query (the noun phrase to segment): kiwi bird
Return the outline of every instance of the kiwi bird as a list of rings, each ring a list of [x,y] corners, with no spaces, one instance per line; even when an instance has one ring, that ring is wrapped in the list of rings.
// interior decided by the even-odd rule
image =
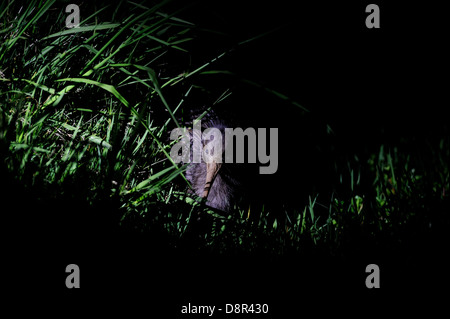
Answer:
[[[224,154],[225,146],[223,140],[222,148],[217,151],[215,148],[211,148],[209,154],[210,158],[207,163],[202,156],[200,163],[193,163],[191,151],[191,161],[187,168],[186,177],[191,184],[193,192],[197,195],[206,199],[206,205],[219,210],[227,212],[231,209],[236,197],[240,184],[236,178],[235,169],[236,164],[224,163]],[[207,119],[203,119],[201,126],[202,131],[211,128],[218,129],[223,136],[225,136],[225,129],[227,126],[225,121],[210,113]],[[191,144],[198,142],[203,147],[212,142],[215,136],[206,134],[206,138],[200,131],[190,130]]]

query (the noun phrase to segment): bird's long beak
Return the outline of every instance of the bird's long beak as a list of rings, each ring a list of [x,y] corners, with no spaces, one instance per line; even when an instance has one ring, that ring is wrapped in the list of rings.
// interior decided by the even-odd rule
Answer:
[[[206,163],[207,167],[207,172],[204,190],[202,197],[207,198],[208,195],[214,181],[221,167],[222,163],[217,163],[213,161],[210,163]]]

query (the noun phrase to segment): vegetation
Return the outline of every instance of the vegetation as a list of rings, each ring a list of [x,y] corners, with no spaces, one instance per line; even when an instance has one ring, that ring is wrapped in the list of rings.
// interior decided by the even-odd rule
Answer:
[[[229,253],[297,254],[314,248],[333,254],[342,254],[362,243],[398,244],[415,236],[442,230],[449,226],[449,183],[450,141],[447,130],[442,135],[419,141],[404,140],[393,143],[379,143],[377,150],[335,158],[335,176],[330,178],[329,194],[311,193],[307,202],[299,202],[296,208],[278,207],[276,211],[263,205],[256,212],[252,206],[238,206],[229,214],[213,211],[188,193],[188,185],[183,173],[186,167],[174,164],[169,155],[171,144],[167,132],[189,116],[187,100],[194,98],[214,107],[227,99],[233,90],[228,70],[220,70],[217,64],[226,59],[230,50],[261,38],[256,37],[218,50],[202,51],[193,50],[204,34],[223,37],[179,17],[182,8],[171,6],[168,0],[151,6],[146,2],[121,2],[120,6],[103,5],[84,7],[80,28],[65,29],[65,4],[52,0],[42,1],[34,0],[22,7],[17,1],[1,2],[0,7],[1,42],[0,53],[0,139],[2,174],[7,185],[1,194],[7,198],[19,200],[25,197],[31,206],[62,205],[58,214],[71,214],[69,220],[80,226],[96,220],[96,227],[107,223],[111,229],[143,234],[149,240],[168,248],[184,247],[194,251]],[[267,88],[266,94],[285,100],[287,96]],[[211,76],[220,77],[221,85],[209,80]],[[256,79],[246,80],[247,85],[258,85]],[[47,219],[44,214],[29,220]],[[100,209],[101,215],[91,215]]]

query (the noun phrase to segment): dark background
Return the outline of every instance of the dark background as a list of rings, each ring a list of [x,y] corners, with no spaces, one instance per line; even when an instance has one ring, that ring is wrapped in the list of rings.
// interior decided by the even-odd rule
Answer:
[[[207,41],[200,41],[191,49],[219,54],[235,44],[267,32],[268,34],[255,41],[239,46],[221,61],[217,63],[216,69],[232,70],[239,78],[256,82],[262,87],[280,92],[309,110],[306,115],[298,108],[266,93],[263,89],[237,84],[230,99],[218,107],[226,110],[245,127],[279,127],[279,171],[274,175],[253,177],[260,180],[260,185],[290,185],[277,192],[276,187],[257,188],[255,196],[279,194],[273,198],[285,200],[315,191],[324,192],[333,180],[333,159],[357,155],[364,161],[367,155],[378,151],[381,144],[392,146],[404,141],[421,141],[448,133],[448,123],[443,104],[444,83],[442,76],[447,65],[444,58],[448,53],[443,40],[445,36],[445,19],[435,5],[416,2],[377,2],[381,12],[381,29],[367,29],[365,23],[368,1],[332,2],[303,2],[280,1],[274,2],[240,1],[215,2],[203,1],[201,11],[197,5],[181,14],[199,25],[222,31],[226,36],[205,35]],[[334,133],[328,134],[329,127]]]
[[[291,201],[314,180],[318,186],[332,180],[328,171],[305,171],[302,167],[324,158],[310,150],[318,144],[327,143],[326,124],[334,130],[332,154],[363,153],[376,148],[382,143],[393,144],[403,139],[411,140],[448,133],[448,122],[443,98],[448,50],[444,46],[446,37],[444,10],[429,2],[418,3],[377,1],[381,11],[381,29],[366,29],[365,24],[367,1],[335,2],[318,2],[204,1],[182,13],[184,17],[208,28],[222,30],[229,35],[226,41],[210,35],[208,48],[204,47],[205,40],[192,49],[219,53],[236,43],[273,29],[280,28],[265,37],[236,49],[220,66],[285,94],[311,111],[305,119],[299,109],[263,95],[256,89],[236,86],[236,93],[227,104],[230,113],[238,110],[243,122],[255,127],[278,127],[280,131],[279,175],[261,178],[261,185],[287,184],[278,200]],[[293,256],[279,258],[264,256],[194,256],[178,251],[164,251],[164,247],[149,247],[140,236],[113,232],[109,224],[83,225],[87,238],[74,237],[64,234],[65,230],[54,230],[47,242],[27,243],[25,250],[15,249],[13,257],[24,261],[18,271],[23,275],[16,285],[18,297],[25,291],[37,291],[34,306],[65,307],[58,313],[90,313],[89,306],[99,314],[115,314],[120,308],[128,318],[141,311],[148,317],[156,317],[156,311],[164,311],[167,318],[179,316],[182,305],[190,304],[223,306],[227,303],[268,303],[271,314],[263,318],[288,318],[288,314],[308,315],[311,311],[317,315],[353,312],[361,316],[374,312],[379,315],[389,312],[408,312],[423,304],[426,294],[433,295],[445,284],[444,245],[431,249],[407,244],[402,252],[359,246],[344,258],[325,256],[314,251],[304,255],[301,260]],[[81,270],[81,290],[66,290],[64,267],[70,263],[77,263]],[[371,263],[379,264],[381,271],[381,290],[370,290],[365,287],[365,267]],[[109,207],[98,207],[106,212]]]

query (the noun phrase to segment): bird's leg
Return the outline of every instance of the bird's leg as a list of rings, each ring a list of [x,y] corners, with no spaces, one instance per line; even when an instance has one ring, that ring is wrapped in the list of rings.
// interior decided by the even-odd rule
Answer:
[[[207,172],[204,190],[202,197],[207,198],[208,195],[214,181],[214,180],[218,173],[221,167],[222,163],[217,163],[213,161],[210,163],[206,163],[207,167]]]

